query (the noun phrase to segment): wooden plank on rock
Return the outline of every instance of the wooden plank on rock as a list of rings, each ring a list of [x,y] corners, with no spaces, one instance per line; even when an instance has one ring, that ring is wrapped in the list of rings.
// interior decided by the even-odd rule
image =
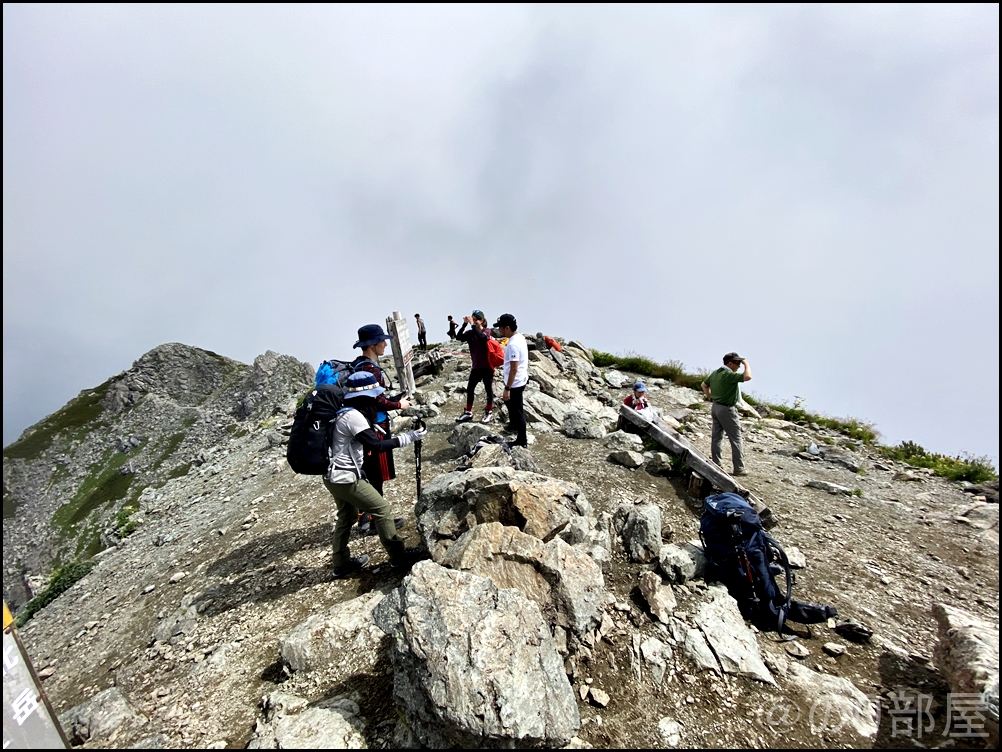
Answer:
[[[686,465],[715,487],[723,491],[736,493],[746,499],[761,517],[764,526],[770,528],[774,526],[776,521],[771,512],[764,502],[745,488],[732,477],[700,453],[686,438],[656,417],[651,422],[637,411],[625,405],[620,405],[620,414],[622,418],[643,431],[671,454],[681,458]]]

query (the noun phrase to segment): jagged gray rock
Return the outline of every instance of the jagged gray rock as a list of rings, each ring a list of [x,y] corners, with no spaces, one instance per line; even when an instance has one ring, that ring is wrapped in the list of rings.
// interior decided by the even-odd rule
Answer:
[[[365,749],[367,745],[361,732],[366,724],[359,716],[359,707],[354,701],[341,697],[333,698],[310,705],[306,699],[284,692],[273,692],[262,698],[263,719],[257,722],[247,749]]]
[[[567,529],[574,518],[588,518],[579,522],[594,530],[596,524],[591,507],[577,486],[545,476],[499,467],[488,467],[440,475],[427,484],[415,509],[419,530],[426,546],[436,561],[440,561],[448,547],[465,532],[476,525],[493,521],[516,527],[523,532],[547,541]]]
[[[836,727],[840,730],[847,727],[863,738],[873,737],[878,729],[877,712],[866,695],[847,679],[827,674],[822,674],[795,662],[789,662],[786,679],[788,684],[803,696],[807,708],[814,707],[819,700],[823,701],[824,714],[818,713],[817,726],[819,730],[830,730]]]
[[[511,448],[511,460],[516,470],[541,474],[541,468],[535,460],[530,450],[525,447],[516,446]]]
[[[762,659],[754,633],[746,625],[736,602],[723,586],[711,586],[707,592],[708,600],[701,605],[694,620],[707,639],[725,673],[743,676],[774,685],[775,681]]]
[[[604,610],[604,582],[601,570],[592,558],[557,538],[545,544],[537,538],[520,532],[517,528],[504,526],[500,523],[485,523],[465,532],[446,553],[441,562],[445,566],[490,578],[498,588],[516,588],[537,603],[551,629],[569,629],[577,639],[584,638],[599,627]]]
[[[526,746],[535,744],[564,745],[577,733],[580,723],[577,707],[557,647],[536,603],[517,590],[497,588],[491,580],[424,561],[417,564],[400,587],[384,599],[374,611],[375,622],[392,638],[391,659],[395,670],[394,699],[423,746],[434,747]]]
[[[154,631],[154,639],[162,642],[175,644],[193,632],[197,624],[198,614],[198,606],[196,602],[199,594],[187,594],[181,601],[178,609],[169,617],[160,622]]]
[[[589,413],[580,411],[569,412],[563,421],[562,430],[565,435],[571,438],[586,439],[590,438],[597,439],[606,436],[606,430],[599,420]]]
[[[659,565],[662,572],[669,581],[678,584],[684,584],[689,580],[702,578],[705,570],[705,557],[701,547],[690,543],[682,544],[668,544],[662,547],[658,553]]]
[[[570,409],[562,402],[546,394],[542,391],[528,392],[525,397],[525,402],[539,415],[554,426],[561,426]]]
[[[670,586],[664,585],[660,576],[656,572],[648,571],[641,575],[639,583],[640,592],[647,602],[653,616],[663,623],[668,624],[677,606],[677,602],[673,591]]]
[[[624,451],[615,451],[609,454],[608,460],[624,466],[631,469],[635,469],[640,467],[644,464],[645,460],[644,456],[640,453],[635,451]]]
[[[281,658],[294,672],[324,670],[326,680],[331,681],[371,670],[378,660],[385,637],[382,631],[376,627],[372,619],[372,610],[384,597],[383,592],[373,591],[336,605],[324,612],[314,614],[298,625],[280,641],[279,650]]]
[[[147,718],[129,703],[118,687],[110,687],[60,715],[59,721],[69,742],[74,745],[88,743],[98,746],[108,746],[110,736],[117,733],[117,737],[139,729],[147,723]]]
[[[645,466],[646,471],[654,475],[667,475],[673,471],[673,464],[671,458],[667,453],[661,452],[654,452],[651,458],[646,461]]]
[[[817,480],[812,480],[805,484],[809,487],[824,491],[833,494],[852,495],[852,490],[847,487],[827,481]]]
[[[494,433],[489,426],[476,422],[460,423],[454,428],[448,439],[449,443],[454,446],[457,452],[461,455],[469,454],[477,443],[481,439]]]
[[[685,633],[684,640],[684,651],[688,658],[693,661],[700,670],[708,670],[720,674],[720,667],[702,632],[695,628],[688,628]]]
[[[609,369],[604,374],[605,381],[614,388],[621,388],[629,383],[629,378],[617,370]]]
[[[432,391],[418,391],[415,395],[415,400],[418,405],[429,405],[440,406],[444,404],[448,401],[448,397],[444,390],[434,390]]]
[[[657,558],[662,546],[661,530],[662,521],[660,508],[653,504],[635,505],[626,504],[617,508],[613,518],[614,527],[621,537],[625,550],[633,561],[648,562]]]
[[[668,661],[672,659],[672,652],[670,646],[654,637],[649,637],[640,644],[640,652],[651,673],[653,679],[656,685],[662,684]]]
[[[993,745],[997,745],[999,734],[999,633],[998,622],[989,622],[955,607],[940,603],[933,606],[933,614],[938,624],[939,640],[935,652],[936,663],[954,693],[977,695],[981,697],[985,706],[985,728]]]
[[[643,452],[643,441],[640,436],[620,430],[610,433],[604,438],[603,443],[609,449],[615,451],[626,451]]]

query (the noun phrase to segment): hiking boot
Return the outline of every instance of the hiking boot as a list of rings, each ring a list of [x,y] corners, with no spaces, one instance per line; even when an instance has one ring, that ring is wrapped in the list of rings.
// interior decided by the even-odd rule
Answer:
[[[352,558],[344,564],[333,568],[333,579],[343,579],[352,575],[362,570],[369,560],[369,555],[363,555]]]
[[[494,414],[493,410],[487,409],[489,410],[485,410],[484,417],[479,421],[483,424],[489,424],[493,422]]]
[[[429,558],[429,554],[427,550],[423,548],[406,548],[402,554],[390,561],[390,567],[393,572],[402,572],[409,571],[412,566],[419,561]]]
[[[736,470],[732,473],[732,477],[740,477],[747,476],[749,475],[748,471],[744,470]]]
[[[460,417],[456,419],[456,423],[463,423],[472,421],[474,417],[472,411],[468,410],[464,410]]]

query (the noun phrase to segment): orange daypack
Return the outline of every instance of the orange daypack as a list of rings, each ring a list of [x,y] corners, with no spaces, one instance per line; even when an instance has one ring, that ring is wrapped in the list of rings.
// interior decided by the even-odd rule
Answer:
[[[498,341],[492,337],[488,337],[486,345],[487,357],[487,361],[490,368],[495,369],[504,364],[504,349]]]

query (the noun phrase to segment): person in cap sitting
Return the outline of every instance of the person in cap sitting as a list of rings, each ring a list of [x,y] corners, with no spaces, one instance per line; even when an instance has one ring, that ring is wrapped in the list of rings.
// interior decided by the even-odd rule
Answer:
[[[633,392],[624,399],[624,404],[636,410],[649,419],[652,419],[652,410],[648,400],[648,394],[646,386],[642,381],[637,381],[633,386]]]
[[[752,379],[750,363],[733,351],[723,356],[724,365],[708,375],[701,385],[703,392],[712,402],[711,413],[712,419],[711,452],[713,462],[721,467],[723,435],[727,434],[731,447],[733,470],[733,475],[742,476],[747,474],[744,465],[742,432],[736,405],[740,397],[740,384]],[[738,371],[743,366],[743,372]]]
[[[423,549],[407,549],[396,531],[403,523],[403,519],[395,520],[389,504],[366,477],[364,455],[368,452],[386,452],[424,439],[427,430],[410,430],[394,438],[387,438],[375,421],[379,410],[377,399],[385,390],[371,373],[360,371],[350,375],[346,382],[343,408],[335,420],[331,448],[331,463],[323,482],[335,500],[337,516],[333,532],[333,574],[336,579],[346,577],[360,570],[370,560],[367,555],[351,558],[349,550],[350,530],[361,512],[371,515],[372,524],[389,556],[392,570],[405,570],[423,557]]]
[[[489,365],[487,353],[487,341],[492,335],[487,327],[485,314],[476,308],[470,316],[464,316],[463,322],[456,335],[456,340],[468,342],[472,366],[468,381],[466,393],[467,397],[465,409],[456,422],[468,422],[474,420],[473,409],[477,384],[482,382],[485,386],[486,398],[486,405],[481,423],[488,424],[493,421],[494,395],[493,385],[494,371]]]
[[[632,392],[624,400],[624,404],[636,410],[648,420],[653,420],[655,416],[654,408],[649,404],[646,385],[642,381],[638,381],[634,383]],[[644,435],[644,431],[630,422],[625,420],[620,416],[617,422],[617,430],[640,435]]]
[[[379,324],[369,324],[358,329],[358,339],[353,348],[362,348],[362,354],[351,362],[353,372],[365,371],[372,374],[379,385],[385,389],[393,386],[379,364],[379,359],[385,352],[388,340],[393,339],[392,335],[387,335]],[[395,466],[392,450],[376,451],[367,449],[364,456],[363,467],[369,482],[381,496],[384,483],[395,478]],[[374,421],[382,430],[385,438],[391,438],[389,411],[407,409],[411,403],[406,397],[396,400],[388,399],[383,393],[376,398],[377,409]],[[370,516],[364,513],[359,520],[359,532],[364,535],[373,533]]]

